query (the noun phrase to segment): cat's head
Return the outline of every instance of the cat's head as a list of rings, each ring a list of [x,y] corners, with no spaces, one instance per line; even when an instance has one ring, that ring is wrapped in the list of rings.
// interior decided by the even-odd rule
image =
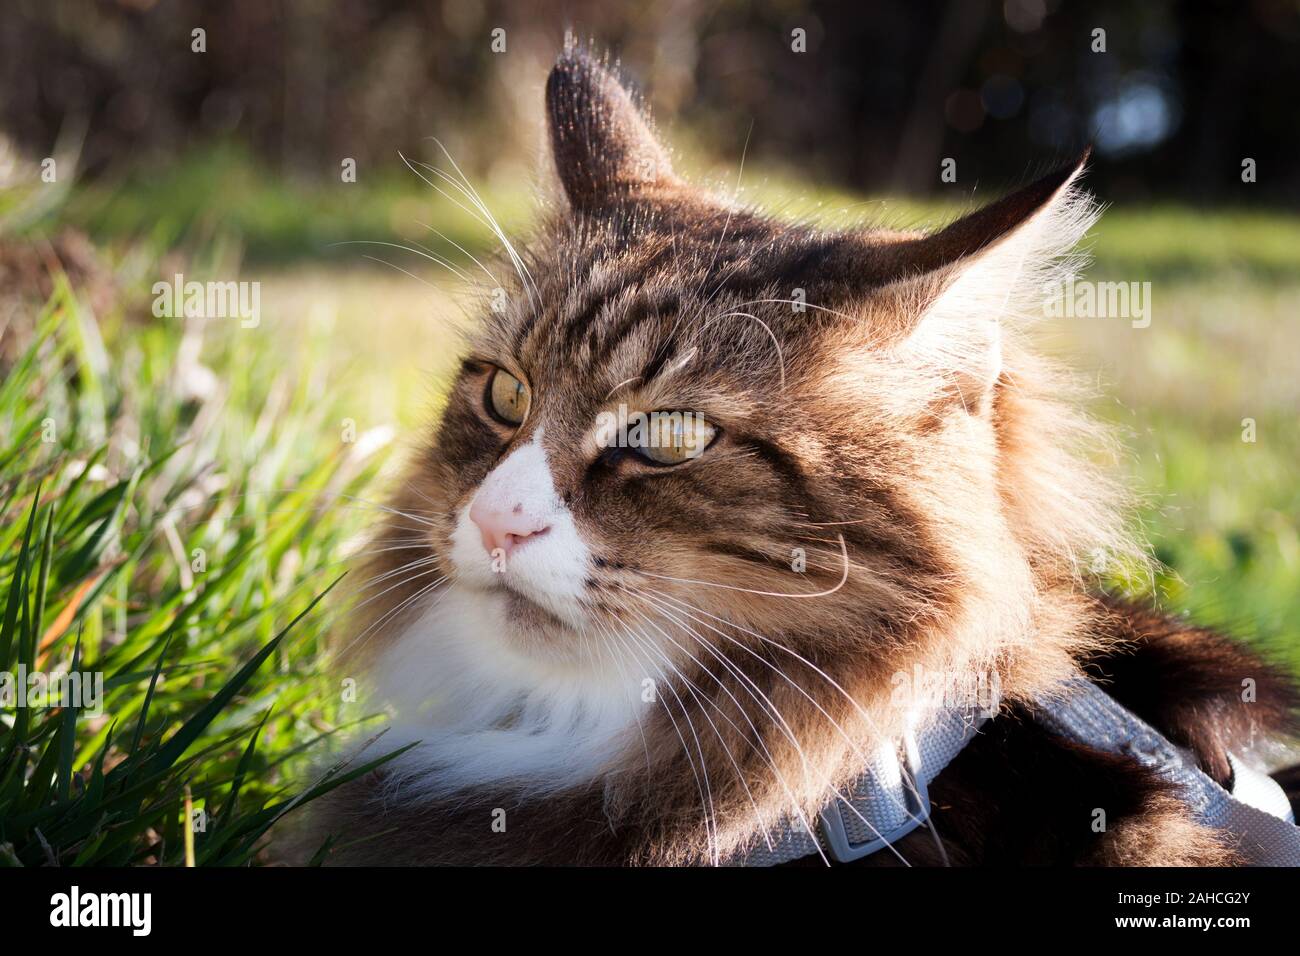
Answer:
[[[681,178],[641,110],[607,67],[572,49],[558,61],[545,88],[549,137],[563,201],[525,249],[502,260],[515,276],[507,295],[491,295],[435,437],[416,464],[398,504],[422,522],[393,518],[392,540],[428,540],[452,605],[475,620],[459,640],[468,652],[575,671],[658,653],[655,666],[672,667],[731,644],[776,641],[820,661],[842,654],[894,668],[909,648],[1019,641],[1027,631],[1036,593],[1077,573],[1079,562],[1118,538],[1095,477],[1071,455],[1077,421],[1050,393],[1055,382],[1018,342],[1021,324],[1092,220],[1094,208],[1075,186],[1080,160],[929,235],[881,230],[827,231],[780,222],[695,188]]]

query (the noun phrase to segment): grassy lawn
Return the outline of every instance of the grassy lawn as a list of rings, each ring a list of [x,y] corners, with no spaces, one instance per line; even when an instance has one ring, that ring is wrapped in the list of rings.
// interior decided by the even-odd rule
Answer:
[[[34,193],[0,198],[0,240],[36,242],[71,224],[92,236],[111,293],[97,297],[60,274],[57,257],[42,259],[54,285],[35,298],[4,291],[8,366],[0,390],[0,671],[70,669],[104,673],[102,713],[48,707],[0,708],[0,863],[243,863],[255,860],[273,822],[367,764],[333,767],[325,757],[332,737],[364,727],[375,717],[324,674],[325,638],[341,607],[340,590],[364,593],[367,582],[348,581],[319,605],[312,604],[344,571],[401,452],[436,411],[458,348],[456,287],[421,258],[391,248],[332,244],[346,240],[417,241],[454,256],[447,239],[479,251],[489,238],[477,222],[401,169],[383,170],[367,185],[285,185],[234,156],[218,153],[122,184],[73,189],[52,203]],[[1098,387],[1097,410],[1125,432],[1130,479],[1143,500],[1141,519],[1164,568],[1155,583],[1159,600],[1206,623],[1226,625],[1300,664],[1300,421],[1300,218],[1246,212],[1116,208],[1096,231],[1094,278],[1152,282],[1152,325],[1138,330],[1122,319],[1059,321],[1045,332]],[[236,271],[262,284],[261,323],[245,330],[236,320],[155,319],[149,312],[150,287],[159,277],[230,278]],[[761,173],[746,176],[752,199],[834,222],[879,215],[909,224],[943,215],[947,207],[853,197]],[[523,178],[489,184],[489,203],[509,231],[527,223],[532,185]],[[187,788],[199,823],[184,826]],[[1255,441],[1243,441],[1243,418],[1255,421]],[[389,260],[414,276],[366,260],[368,254]],[[362,759],[383,759],[382,739]]]

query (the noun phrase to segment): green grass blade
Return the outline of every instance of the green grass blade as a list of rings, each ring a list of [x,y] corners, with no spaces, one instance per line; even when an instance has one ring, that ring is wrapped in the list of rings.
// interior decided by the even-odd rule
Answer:
[[[301,612],[232,677],[211,700],[192,717],[146,762],[144,769],[154,772],[161,767],[168,767],[179,758],[242,688],[291,631],[333,588],[341,577],[314,598],[308,606]]]

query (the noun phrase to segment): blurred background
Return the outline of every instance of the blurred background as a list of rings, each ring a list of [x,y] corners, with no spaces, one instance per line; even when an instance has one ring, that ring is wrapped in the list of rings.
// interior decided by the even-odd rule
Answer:
[[[1300,660],[1300,347],[1300,5],[1293,0],[1115,3],[1060,0],[923,0],[843,4],[802,0],[518,3],[232,0],[221,5],[147,0],[9,0],[0,38],[0,368],[10,372],[46,330],[67,347],[40,391],[66,408],[78,442],[103,445],[103,468],[120,473],[141,451],[185,438],[193,472],[222,476],[214,487],[279,493],[338,450],[348,420],[386,464],[436,408],[458,344],[450,329],[465,301],[456,276],[424,253],[457,263],[494,245],[493,234],[414,175],[398,155],[450,168],[430,136],[437,136],[509,234],[525,234],[543,178],[541,107],[545,74],[568,28],[610,50],[647,101],[689,176],[733,190],[744,153],[741,199],[832,224],[934,225],[1094,142],[1088,184],[1111,208],[1092,238],[1093,279],[1153,283],[1150,327],[1119,319],[1063,320],[1047,328],[1049,343],[1095,384],[1095,410],[1118,426],[1126,442],[1123,462],[1162,570],[1154,582],[1127,582],[1206,623],[1230,626]],[[153,318],[151,285],[180,271],[188,278],[257,279],[263,292],[261,325]],[[267,566],[268,593],[313,563],[296,553],[297,566]],[[956,181],[940,178],[942,159],[956,160]],[[355,183],[340,173],[354,159]]]
[[[939,156],[959,156],[966,184],[1019,177],[1030,154],[1051,156],[1095,140],[1101,158],[1092,181],[1111,198],[1266,202],[1300,198],[1299,9],[1293,0],[1119,3],[1046,0],[926,0],[849,4],[777,0],[767,3],[691,0],[636,4],[573,0],[563,3],[232,0],[219,5],[131,0],[13,0],[0,47],[0,123],[12,150],[48,156],[64,135],[81,139],[81,171],[96,178],[136,167],[171,167],[187,152],[229,141],[280,175],[304,181],[337,179],[337,156],[353,156],[370,172],[392,166],[394,149],[436,131],[467,169],[503,176],[534,148],[538,79],[569,26],[621,55],[662,116],[706,154],[734,157],[748,135],[752,159],[855,190],[935,193]],[[1239,166],[1243,156],[1254,157],[1261,171],[1257,189],[1240,190]],[[195,56],[188,41],[195,26],[207,29],[207,52]],[[804,30],[803,55],[791,55],[794,30]],[[504,30],[505,51],[492,51],[494,29]]]

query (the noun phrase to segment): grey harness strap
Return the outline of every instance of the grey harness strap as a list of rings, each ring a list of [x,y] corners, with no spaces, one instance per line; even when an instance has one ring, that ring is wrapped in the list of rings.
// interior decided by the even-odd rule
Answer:
[[[1253,865],[1278,866],[1300,866],[1300,828],[1296,827],[1290,804],[1280,786],[1269,777],[1246,766],[1238,757],[1230,755],[1235,780],[1231,794],[1199,769],[1193,759],[1087,679],[1079,678],[1067,684],[1061,697],[1041,702],[1036,718],[1054,732],[1100,750],[1127,755],[1160,773],[1179,786],[1183,797],[1204,825],[1232,834],[1239,852]]]
[[[1300,828],[1295,826],[1288,800],[1276,782],[1230,755],[1235,778],[1232,794],[1218,785],[1168,740],[1086,678],[1081,677],[1063,684],[1060,693],[1039,701],[1034,716],[1047,730],[1102,751],[1131,756],[1175,782],[1203,824],[1232,834],[1241,853],[1254,865],[1300,866]],[[942,709],[898,747],[886,746],[875,753],[847,796],[840,793],[812,820],[791,817],[730,861],[731,865],[770,866],[817,854],[827,862],[850,862],[887,848],[928,820],[931,810],[927,787],[973,737],[984,719],[972,714]]]

